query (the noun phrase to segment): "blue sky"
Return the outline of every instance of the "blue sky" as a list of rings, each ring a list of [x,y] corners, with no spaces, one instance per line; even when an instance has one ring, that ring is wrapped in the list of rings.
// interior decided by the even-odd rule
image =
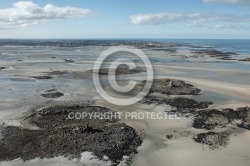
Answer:
[[[250,39],[250,0],[156,0],[70,0],[36,0],[30,1],[0,0],[0,38],[241,38]]]

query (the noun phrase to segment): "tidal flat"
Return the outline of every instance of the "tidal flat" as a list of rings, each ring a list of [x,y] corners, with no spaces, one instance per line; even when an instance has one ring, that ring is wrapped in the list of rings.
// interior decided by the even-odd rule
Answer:
[[[249,58],[250,54],[242,55],[236,52],[224,51],[212,47],[202,47],[190,44],[167,42],[122,40],[64,41],[29,41],[20,42],[13,40],[1,40],[0,45],[0,137],[0,148],[5,150],[0,152],[0,165],[102,165],[163,166],[168,165],[209,166],[213,165],[232,166],[239,165],[246,166],[250,165],[250,130],[250,63],[245,59]],[[148,94],[138,103],[125,107],[112,104],[100,97],[94,86],[92,77],[94,64],[100,54],[111,46],[118,46],[120,45],[129,45],[140,49],[149,57],[154,69],[154,78],[153,85]],[[177,113],[181,115],[180,119],[136,119],[122,117],[118,120],[76,121],[67,121],[67,114],[71,111],[86,111],[91,111],[132,112],[166,112]],[[136,56],[120,52],[104,63],[99,74],[105,90],[114,96],[121,96],[108,85],[107,68],[116,57],[129,58],[138,66],[134,69],[122,68],[118,70],[117,79],[124,84],[130,79],[138,83],[135,93],[145,84],[146,72],[145,67],[141,60]],[[134,92],[127,94],[124,98],[134,94]]]

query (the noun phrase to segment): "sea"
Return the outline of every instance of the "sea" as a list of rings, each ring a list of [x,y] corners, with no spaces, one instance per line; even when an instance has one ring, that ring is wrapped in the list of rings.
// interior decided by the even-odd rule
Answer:
[[[168,42],[181,43],[199,46],[202,47],[210,47],[221,51],[234,52],[238,54],[245,55],[250,55],[250,39],[152,39],[155,41],[161,41]]]

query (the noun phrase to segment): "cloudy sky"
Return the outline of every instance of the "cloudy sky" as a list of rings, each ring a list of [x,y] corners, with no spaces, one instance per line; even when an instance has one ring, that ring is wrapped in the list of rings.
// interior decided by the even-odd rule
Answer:
[[[5,0],[0,0],[0,38],[241,38],[250,39],[250,0],[69,0],[39,0],[27,1]]]

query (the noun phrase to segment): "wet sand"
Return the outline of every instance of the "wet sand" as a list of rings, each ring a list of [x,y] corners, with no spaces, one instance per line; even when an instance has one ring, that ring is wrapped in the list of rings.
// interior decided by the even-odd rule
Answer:
[[[108,103],[99,97],[94,88],[91,76],[88,71],[92,70],[95,60],[104,49],[108,48],[104,46],[90,46],[74,48],[45,47],[21,46],[1,46],[1,57],[0,66],[5,68],[0,69],[0,87],[2,90],[0,94],[0,112],[1,126],[18,126],[30,128],[34,127],[25,123],[22,119],[30,110],[39,109],[49,105],[59,105],[66,102],[73,104],[77,104],[89,100],[95,102],[95,105],[106,107],[114,111],[131,112],[168,112],[174,108],[166,104],[162,104],[150,103],[152,104],[139,103],[125,107],[116,106]],[[238,127],[237,122],[227,124],[226,127],[218,127],[210,130],[193,128],[194,115],[188,115],[176,120],[128,119],[121,119],[121,122],[135,129],[139,133],[145,134],[142,145],[137,149],[138,153],[133,158],[131,165],[137,166],[166,165],[186,165],[190,166],[211,165],[233,166],[238,165],[246,166],[250,165],[250,152],[249,148],[250,131],[244,128]],[[201,90],[201,95],[195,96],[178,96],[205,102],[213,100],[213,104],[208,107],[208,109],[237,108],[250,106],[250,71],[247,66],[242,68],[235,68],[235,66],[246,63],[227,60],[216,59],[218,57],[198,57],[189,50],[168,51],[151,49],[143,46],[143,50],[149,57],[152,61],[157,79],[164,78],[182,80],[192,85]],[[74,165],[85,164],[89,165],[94,162],[95,165],[109,165],[110,161],[101,160],[97,158],[90,160],[89,159],[94,157],[91,152],[83,152],[80,158],[71,159],[62,156],[58,157],[39,159],[40,158],[24,161],[21,159],[1,162],[1,165],[32,165],[36,164],[65,165]],[[206,144],[197,143],[194,139],[198,134],[208,132],[227,132],[231,133],[227,144],[216,149],[212,149]],[[145,79],[145,72],[119,76],[122,79],[130,78],[139,82]],[[53,89],[65,95],[56,98],[46,98],[40,95],[49,93]],[[49,75],[52,79],[38,79],[41,78],[48,78]],[[185,55],[185,57],[181,56],[172,56],[175,55]],[[165,137],[170,134],[172,137]],[[219,64],[228,64],[223,66]],[[142,64],[138,61],[138,65]]]

